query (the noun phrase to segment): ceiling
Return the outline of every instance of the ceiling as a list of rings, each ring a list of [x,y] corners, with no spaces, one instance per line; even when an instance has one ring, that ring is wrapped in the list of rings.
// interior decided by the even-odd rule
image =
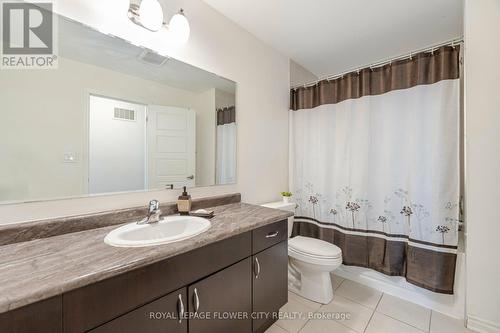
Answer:
[[[122,39],[101,33],[80,23],[58,16],[58,50],[61,57],[70,59],[108,69],[114,71],[190,91],[196,93],[200,93],[212,88],[216,88],[234,94],[236,86],[234,82],[172,58],[168,59],[149,50],[134,45]],[[144,53],[164,61],[161,65],[151,64],[139,56]]]
[[[462,36],[463,0],[236,0],[204,0],[209,5],[278,51],[288,56],[319,77],[334,74],[406,53]]]

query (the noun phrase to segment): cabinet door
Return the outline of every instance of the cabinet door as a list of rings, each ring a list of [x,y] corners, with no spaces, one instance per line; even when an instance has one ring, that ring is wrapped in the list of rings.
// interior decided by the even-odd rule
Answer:
[[[251,282],[252,271],[250,257],[217,273],[189,286],[188,291],[190,319],[189,320],[189,333],[209,333],[234,332],[243,333],[252,331],[251,312],[251,304],[252,298]]]
[[[283,241],[253,256],[253,310],[254,314],[253,325],[253,332],[262,332],[274,322],[276,318],[272,316],[277,313],[282,306],[287,303],[288,299],[287,282],[288,262],[287,241]]]
[[[185,315],[187,308],[186,288],[182,288],[128,313],[90,331],[92,333],[134,333],[141,332],[154,333],[158,332],[181,333],[187,333],[187,320],[181,317]]]
[[[0,333],[43,333],[47,332],[56,333],[62,333],[62,296],[56,296],[54,297],[0,314]]]

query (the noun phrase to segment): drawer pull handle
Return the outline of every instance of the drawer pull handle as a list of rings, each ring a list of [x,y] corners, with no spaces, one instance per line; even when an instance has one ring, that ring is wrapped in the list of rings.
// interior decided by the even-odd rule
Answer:
[[[199,311],[200,303],[199,298],[197,290],[197,288],[195,288],[194,291],[194,303],[195,313],[197,313],[198,309]]]
[[[184,315],[184,305],[182,300],[182,296],[180,293],[178,297],[179,303],[178,301],[179,307],[179,323],[181,323]]]
[[[277,231],[270,233],[265,236],[267,238],[273,238],[277,236],[278,236],[279,232]]]
[[[255,266],[257,271],[256,272],[255,276],[256,280],[258,278],[260,274],[260,270],[261,270],[259,261],[257,257],[255,257]]]

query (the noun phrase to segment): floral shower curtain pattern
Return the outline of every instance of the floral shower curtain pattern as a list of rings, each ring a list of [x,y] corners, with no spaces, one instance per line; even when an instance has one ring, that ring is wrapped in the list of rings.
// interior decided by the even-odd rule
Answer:
[[[405,276],[407,281],[432,291],[449,294],[453,293],[459,217],[460,175],[459,137],[460,133],[459,90],[459,47],[444,47],[432,53],[418,54],[413,58],[375,69],[369,69],[332,81],[322,81],[318,85],[291,91],[291,182],[298,206],[293,234],[319,238],[335,244],[342,249],[344,264],[368,267],[389,275]]]

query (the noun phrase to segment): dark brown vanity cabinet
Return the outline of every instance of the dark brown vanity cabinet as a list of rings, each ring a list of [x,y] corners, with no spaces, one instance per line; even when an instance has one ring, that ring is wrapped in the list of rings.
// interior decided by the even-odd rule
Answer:
[[[4,313],[0,314],[0,333],[49,332],[78,333],[82,332],[101,333],[154,333],[158,332],[181,333],[230,332],[241,333],[262,332],[277,319],[273,316],[287,301],[287,222],[285,220],[212,243],[197,249],[78,288],[52,298]]]
[[[253,332],[264,332],[276,319],[277,312],[287,301],[288,294],[287,285],[287,274],[288,270],[287,265],[288,260],[287,253],[287,242],[283,241],[265,250],[253,255],[254,268],[252,301],[253,305]]]
[[[25,332],[34,333],[59,333],[63,332],[62,321],[62,297],[60,295],[44,300],[16,309],[6,312],[0,314],[0,332],[3,333],[27,333]]]
[[[245,332],[252,332],[252,326],[251,316],[252,306],[252,280],[251,257],[244,260],[200,281],[189,286],[188,293],[190,302],[189,309],[191,316],[189,320],[189,333],[195,333]]]
[[[187,310],[187,305],[186,288],[182,288],[178,290],[158,299],[131,312],[109,322],[90,331],[90,333],[135,333],[139,332],[158,333],[188,333],[187,319],[183,318],[183,316]]]

